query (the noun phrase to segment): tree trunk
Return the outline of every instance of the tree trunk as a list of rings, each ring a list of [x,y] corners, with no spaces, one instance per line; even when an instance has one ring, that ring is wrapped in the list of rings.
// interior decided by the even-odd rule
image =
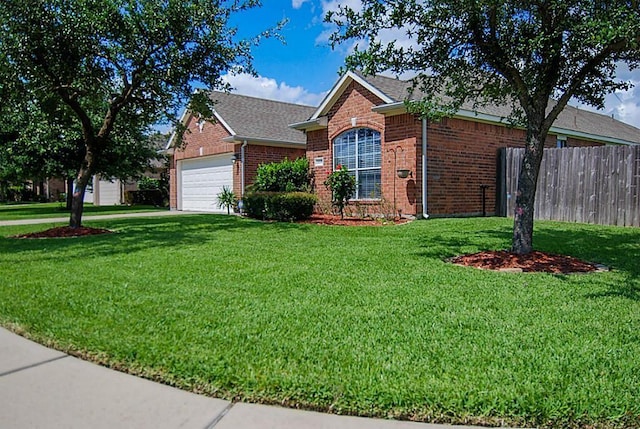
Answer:
[[[75,183],[75,187],[73,192],[72,201],[70,220],[69,226],[72,228],[78,228],[82,226],[82,217],[84,205],[84,198],[86,187],[91,177],[91,170],[83,165],[78,174]]]
[[[546,138],[542,132],[529,131],[527,134],[527,141],[519,175],[514,217],[514,224],[512,245],[511,252],[518,254],[525,254],[530,253],[533,249],[533,239],[534,207],[537,183],[544,147],[544,142]]]
[[[66,210],[71,212],[73,195],[74,186],[74,182],[73,178],[70,177],[66,179]]]

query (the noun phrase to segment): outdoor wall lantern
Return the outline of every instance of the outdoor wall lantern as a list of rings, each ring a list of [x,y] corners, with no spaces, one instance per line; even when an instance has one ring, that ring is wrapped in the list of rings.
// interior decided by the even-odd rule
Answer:
[[[235,164],[239,159],[239,157],[237,153],[234,153],[231,159],[232,163]]]
[[[412,171],[408,169],[397,169],[397,176],[402,179],[406,179],[408,177],[413,177],[412,175]]]

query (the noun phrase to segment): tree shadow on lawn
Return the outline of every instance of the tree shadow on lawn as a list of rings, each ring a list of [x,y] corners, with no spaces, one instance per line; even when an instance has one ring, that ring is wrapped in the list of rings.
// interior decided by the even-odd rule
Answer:
[[[605,282],[601,285],[606,289],[601,292],[587,295],[588,298],[611,297],[620,297],[640,301],[640,228],[606,227],[584,224],[571,224],[537,221],[535,225],[534,238],[534,249],[549,253],[572,256],[590,262],[604,265],[621,274],[614,282]],[[448,234],[425,234],[421,239],[421,256],[443,260],[454,256],[486,250],[508,249],[511,243],[512,227],[505,225],[487,229],[468,231],[454,231]],[[558,278],[567,278],[567,275],[558,275]],[[625,279],[620,282],[620,276]]]
[[[70,211],[66,209],[63,205],[57,207],[45,206],[38,206],[37,202],[32,204],[18,207],[14,206],[0,206],[0,219],[7,220],[19,219],[25,217],[37,217],[47,215],[57,216],[62,217],[70,215]]]
[[[156,248],[168,248],[181,246],[198,245],[217,238],[217,234],[237,230],[246,231],[261,228],[270,228],[271,224],[232,216],[211,214],[213,215],[198,215],[121,219],[115,219],[108,221],[89,221],[84,225],[114,230],[113,234],[92,235],[72,238],[24,239],[0,237],[0,255],[24,252],[46,250],[51,259],[59,259],[58,251],[97,256],[107,256],[125,253],[129,254]],[[276,226],[281,230],[287,227]],[[38,257],[43,260],[49,257]]]
[[[70,210],[66,209],[65,204],[60,204],[56,206],[47,203],[43,204],[39,203],[17,206],[0,206],[0,220],[10,220],[37,218],[48,216],[55,217],[66,217],[70,216]],[[88,216],[97,214],[102,215],[107,215],[113,213],[124,213],[129,212],[134,213],[147,210],[152,211],[161,211],[165,209],[148,206],[124,206],[120,205],[112,206],[95,206],[88,204],[84,208],[83,215]]]

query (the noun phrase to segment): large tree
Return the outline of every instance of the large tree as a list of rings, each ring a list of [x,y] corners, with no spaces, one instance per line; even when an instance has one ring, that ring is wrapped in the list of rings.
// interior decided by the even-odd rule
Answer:
[[[389,71],[397,73],[417,72],[416,85],[426,95],[422,100],[408,100],[409,110],[428,116],[454,113],[465,101],[473,101],[478,106],[489,103],[510,103],[513,107],[512,123],[526,128],[525,153],[519,178],[514,217],[512,251],[520,254],[532,252],[533,245],[534,204],[537,180],[547,134],[559,114],[572,98],[596,107],[603,107],[605,95],[615,90],[629,87],[628,83],[617,80],[615,74],[617,63],[626,62],[632,70],[638,66],[640,57],[640,8],[637,0],[363,0],[360,11],[344,7],[326,17],[339,26],[333,37],[334,44],[357,40],[363,47],[357,48],[347,61],[348,67],[361,69],[366,73]]]
[[[188,101],[197,112],[210,113],[211,103],[205,94],[194,91],[195,83],[216,89],[224,86],[220,77],[229,70],[251,71],[250,41],[236,41],[236,31],[228,22],[234,13],[257,5],[257,0],[240,1],[202,0],[23,0],[0,2],[0,58],[7,66],[0,67],[3,86],[14,88],[9,82],[18,82],[26,87],[29,97],[25,102],[43,105],[54,96],[73,117],[82,147],[82,158],[78,164],[70,220],[70,227],[81,226],[84,193],[90,178],[108,163],[108,155],[117,152],[116,146],[125,142],[121,136],[141,133],[160,120],[176,122],[178,112]]]
[[[66,179],[72,183],[80,165],[84,158],[86,149],[82,136],[82,131],[72,111],[53,94],[46,100],[35,100],[24,89],[20,91],[14,90],[2,97],[4,101],[0,107],[0,182],[23,183],[30,180],[42,180],[53,177]],[[106,178],[124,180],[140,176],[153,160],[160,157],[156,144],[138,127],[129,127],[125,124],[116,124],[103,153],[94,166],[94,173]],[[71,207],[71,192],[67,201],[69,210]]]

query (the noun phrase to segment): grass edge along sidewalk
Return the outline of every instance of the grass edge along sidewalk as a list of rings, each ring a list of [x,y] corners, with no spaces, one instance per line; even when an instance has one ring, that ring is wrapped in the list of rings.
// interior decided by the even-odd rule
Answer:
[[[0,240],[0,263],[4,285],[0,290],[0,324],[19,327],[41,341],[126,371],[220,398],[285,405],[340,413],[438,422],[504,424],[515,426],[562,426],[639,427],[640,410],[640,266],[640,230],[537,221],[536,248],[549,252],[567,254],[611,266],[612,272],[584,275],[510,274],[483,271],[446,264],[445,259],[457,254],[508,247],[511,225],[508,219],[440,219],[399,226],[354,228],[260,222],[228,216],[204,215],[91,222],[117,233],[73,240]],[[0,228],[1,236],[23,231],[32,227]]]

